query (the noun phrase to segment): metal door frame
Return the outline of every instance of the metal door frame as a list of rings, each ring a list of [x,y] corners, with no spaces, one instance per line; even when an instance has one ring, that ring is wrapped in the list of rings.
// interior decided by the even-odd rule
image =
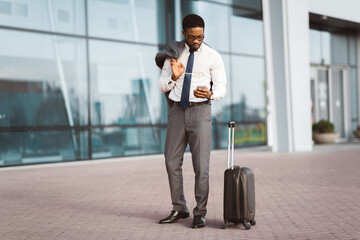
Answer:
[[[311,64],[311,71],[316,71],[314,78],[314,89],[315,103],[312,103],[316,106],[318,106],[319,97],[318,96],[318,79],[317,70],[326,70],[328,79],[328,93],[329,115],[329,120],[333,123],[334,116],[333,110],[333,106],[331,103],[332,97],[332,93],[333,81],[331,72],[333,69],[342,70],[343,76],[342,74],[343,80],[343,97],[342,102],[343,100],[344,116],[344,125],[345,137],[339,140],[346,140],[350,139],[352,130],[351,131],[351,127],[350,96],[350,73],[349,75],[350,70],[349,66],[345,65],[321,65]],[[319,111],[317,107],[315,107],[315,117],[316,121],[319,121]]]

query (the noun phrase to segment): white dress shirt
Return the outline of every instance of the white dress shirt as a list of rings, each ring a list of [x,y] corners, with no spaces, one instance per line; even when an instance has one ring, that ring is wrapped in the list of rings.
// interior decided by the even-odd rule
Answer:
[[[218,100],[224,97],[226,93],[226,77],[224,64],[221,56],[217,51],[202,43],[198,50],[194,52],[194,62],[191,81],[189,101],[192,102],[199,102],[206,101],[206,98],[196,98],[193,91],[199,86],[206,86],[210,91],[210,82],[213,81],[212,91],[213,93],[211,97],[212,100]],[[176,102],[180,102],[184,78],[188,59],[190,54],[189,47],[186,43],[185,48],[178,60],[184,65],[185,71],[176,81],[171,80],[172,72],[169,57],[165,60],[159,82],[160,92],[165,93],[171,90],[169,97],[172,100]]]

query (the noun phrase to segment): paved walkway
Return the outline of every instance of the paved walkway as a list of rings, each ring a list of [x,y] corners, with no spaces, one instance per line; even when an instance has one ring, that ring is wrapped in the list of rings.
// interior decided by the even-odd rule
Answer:
[[[171,209],[167,178],[163,158],[159,155],[120,159],[104,160],[5,168],[0,169],[0,240],[43,239],[49,240],[58,239],[102,239],[136,239],[278,239],[360,239],[360,143],[354,143],[350,146],[344,145],[318,147],[311,153],[272,153],[268,151],[236,150],[235,163],[252,168],[255,174],[256,186],[256,217],[257,225],[246,231],[242,225],[233,226],[221,230],[223,206],[223,174],[226,163],[226,151],[213,151],[211,158],[211,178],[210,195],[208,204],[207,225],[204,229],[190,229],[192,217],[170,225],[159,225],[158,220],[168,215]],[[194,181],[190,156],[186,153],[184,165],[184,184],[189,210],[195,206],[193,191]]]

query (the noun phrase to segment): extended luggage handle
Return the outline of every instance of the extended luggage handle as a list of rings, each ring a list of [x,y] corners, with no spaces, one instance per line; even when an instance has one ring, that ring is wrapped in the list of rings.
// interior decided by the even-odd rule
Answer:
[[[229,170],[230,166],[232,169],[234,165],[234,135],[235,123],[234,121],[230,121],[228,124],[229,133],[228,140],[228,145],[227,162],[227,167]],[[231,158],[231,166],[230,163],[230,156]]]

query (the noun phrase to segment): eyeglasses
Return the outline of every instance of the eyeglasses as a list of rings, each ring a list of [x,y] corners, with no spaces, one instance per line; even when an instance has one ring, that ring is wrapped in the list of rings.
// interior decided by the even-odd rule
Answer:
[[[192,42],[196,40],[195,39],[199,41],[203,41],[204,37],[204,35],[197,36],[187,35],[185,32],[185,36],[186,35],[188,40]]]

